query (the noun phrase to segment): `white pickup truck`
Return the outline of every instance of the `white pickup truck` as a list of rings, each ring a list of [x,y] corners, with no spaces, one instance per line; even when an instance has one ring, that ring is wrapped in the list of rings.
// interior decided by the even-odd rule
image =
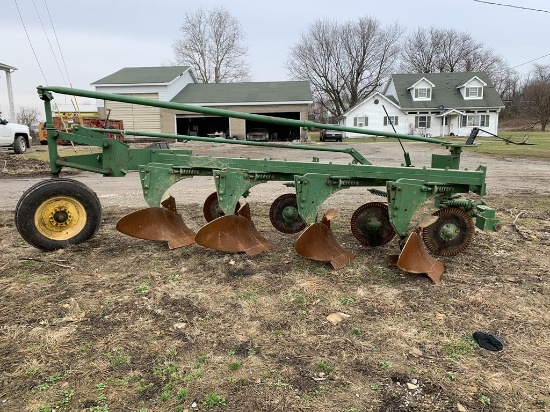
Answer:
[[[25,153],[30,146],[32,141],[28,127],[24,125],[9,122],[6,120],[0,117],[0,147],[11,147],[16,154],[20,154]]]

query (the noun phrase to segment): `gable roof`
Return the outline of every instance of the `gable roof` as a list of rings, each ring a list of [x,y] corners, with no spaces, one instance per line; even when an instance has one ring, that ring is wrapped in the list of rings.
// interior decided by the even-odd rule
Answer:
[[[106,84],[111,85],[117,84],[117,85],[156,84],[167,84],[171,82],[182,74],[191,68],[188,66],[162,66],[160,67],[126,67],[110,75],[96,81],[91,84],[96,85]]]
[[[480,72],[453,72],[451,73],[427,73],[405,74],[394,74],[392,77],[400,107],[406,110],[411,109],[419,110],[426,109],[432,109],[441,106],[448,108],[458,108],[465,109],[469,108],[490,107],[495,108],[504,107],[504,105],[488,76],[484,73]],[[465,100],[457,87],[463,85],[475,76],[488,85],[484,88],[483,99],[477,99]],[[423,77],[436,85],[432,91],[431,100],[414,101],[408,88],[417,82]]]
[[[399,109],[401,109],[398,104],[396,100],[393,96],[385,95],[379,92],[374,92],[374,93],[368,96],[349,109],[338,118],[346,117],[350,112],[351,112],[357,108],[357,107],[362,105],[369,100],[376,98],[381,98],[387,101],[394,106]]]
[[[476,79],[481,83],[482,83],[483,86],[487,86],[487,83],[485,82],[477,76],[473,76],[473,77],[469,79],[462,84],[457,86],[457,88],[460,88],[464,87],[473,80]]]
[[[280,102],[295,103],[312,103],[312,97],[309,82],[305,81],[282,81],[280,82],[254,82],[230,83],[188,84],[171,100],[171,102],[210,105],[239,104],[253,103],[251,104]]]
[[[428,83],[429,83],[431,87],[435,87],[435,84],[434,84],[429,80],[425,77],[422,77],[409,87],[408,86],[408,90],[409,90],[416,87],[420,82],[424,80]]]

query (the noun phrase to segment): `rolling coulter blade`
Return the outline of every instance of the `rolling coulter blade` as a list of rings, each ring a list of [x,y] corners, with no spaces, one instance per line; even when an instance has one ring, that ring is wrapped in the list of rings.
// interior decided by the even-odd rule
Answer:
[[[182,218],[177,212],[173,197],[170,197],[162,203],[163,207],[143,209],[129,214],[123,217],[117,222],[116,229],[120,232],[133,237],[148,240],[167,241],[170,249],[182,247],[195,242],[195,235],[193,231],[186,226]]]
[[[320,261],[326,261],[330,262],[334,269],[339,269],[348,264],[355,255],[342,247],[337,241],[330,228],[330,220],[336,217],[338,213],[335,209],[331,209],[325,213],[322,222],[315,223],[302,233],[296,242],[295,249],[298,255],[310,259]]]
[[[439,283],[444,271],[444,264],[435,259],[429,254],[420,234],[423,228],[421,225],[415,231],[410,234],[401,253],[398,258],[397,263],[398,267],[406,272],[418,274],[426,274],[435,283]]]
[[[196,244],[215,250],[226,252],[244,252],[248,255],[253,255],[258,254],[264,251],[273,249],[273,244],[261,236],[251,219],[249,206],[246,202],[239,210],[237,214],[222,216],[213,220],[202,227],[197,233],[195,237]]]

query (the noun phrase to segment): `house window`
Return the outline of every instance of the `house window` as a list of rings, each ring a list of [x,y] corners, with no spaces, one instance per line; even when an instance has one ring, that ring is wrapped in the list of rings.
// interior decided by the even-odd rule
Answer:
[[[431,89],[429,88],[416,88],[415,91],[415,99],[421,99],[430,100],[431,98]]]
[[[353,126],[356,127],[363,127],[368,126],[368,117],[354,117],[354,122]]]
[[[415,128],[430,128],[431,121],[431,117],[429,116],[415,116]]]
[[[466,98],[482,98],[483,96],[483,88],[481,87],[467,87],[465,92]]]
[[[389,120],[388,121],[388,116],[385,116],[383,120],[384,127],[389,125],[392,124],[395,126],[399,125],[398,124],[398,116],[389,116]]]
[[[488,115],[479,115],[475,114],[477,115],[472,115],[462,116],[462,120],[461,125],[463,127],[489,127],[489,120],[490,116]]]

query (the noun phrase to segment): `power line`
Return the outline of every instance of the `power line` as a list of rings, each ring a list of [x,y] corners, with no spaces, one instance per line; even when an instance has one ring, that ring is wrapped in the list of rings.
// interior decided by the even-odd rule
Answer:
[[[48,82],[45,75],[37,55],[34,48],[31,40],[24,22],[18,5],[17,0],[14,0],[20,18],[25,32],[31,48],[38,65],[43,77],[46,84],[48,84]]]
[[[472,0],[475,2],[483,3],[493,5],[508,7],[533,11],[546,13],[550,13],[550,11],[546,10],[532,8],[507,4],[493,2],[481,0]]]
[[[67,83],[64,75],[54,50],[52,44],[48,35],[40,14],[36,5],[35,0],[32,0],[32,2],[40,23],[42,27],[45,37],[48,43],[53,56],[57,66],[61,75],[61,77],[65,85],[67,85]]]
[[[65,70],[70,87],[73,87],[64,57],[63,52],[60,45],[53,21],[47,4],[46,0],[44,0],[44,2],[50,22],[57,44],[59,51]]]
[[[515,66],[510,68],[512,69],[528,64],[541,59],[545,57],[546,57],[550,56],[550,52],[549,54],[544,55],[529,61]]]

